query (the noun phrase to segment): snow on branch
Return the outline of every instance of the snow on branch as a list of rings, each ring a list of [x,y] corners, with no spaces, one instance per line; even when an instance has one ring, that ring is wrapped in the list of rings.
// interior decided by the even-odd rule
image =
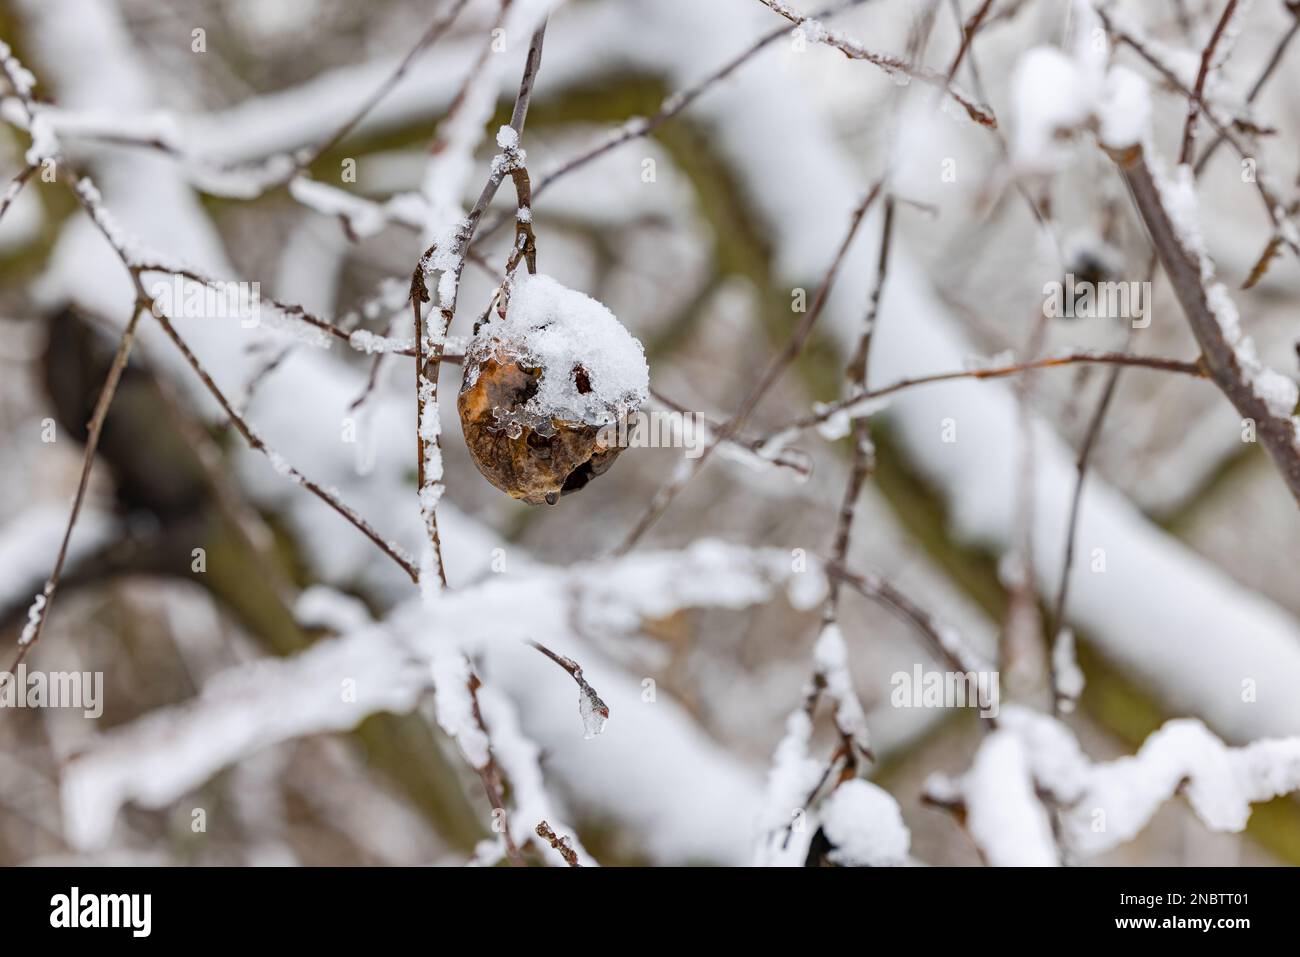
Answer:
[[[493,104],[494,86],[488,83],[463,87],[440,145],[426,171],[426,195],[431,208],[430,234],[433,240],[417,262],[412,275],[410,295],[416,344],[417,466],[418,499],[429,542],[421,566],[420,584],[431,595],[448,584],[436,511],[444,490],[439,409],[439,382],[444,343],[455,317],[462,275],[477,226],[506,175],[513,176],[521,210],[529,208],[529,181],[519,146],[536,77],[541,65],[547,15],[555,0],[528,0],[511,8],[503,7],[500,22],[512,26],[535,25],[508,127],[497,134],[503,153],[493,159],[490,175],[470,213],[462,217],[458,193],[469,172],[469,158]],[[427,319],[422,313],[422,304],[431,300],[426,280],[431,269],[439,272],[436,308]],[[529,272],[535,271],[531,223],[520,219],[520,238],[527,237]],[[471,78],[483,67],[491,46],[485,46],[470,73]]]
[[[911,836],[904,822],[897,802],[882,788],[866,780],[854,779],[843,783],[826,799],[820,810],[821,827],[831,848],[826,856],[832,865],[847,867],[872,867],[903,866],[908,862]]]
[[[1179,165],[1190,165],[1196,118],[1203,116],[1214,130],[1219,142],[1226,142],[1244,160],[1252,160],[1261,152],[1255,142],[1256,134],[1274,131],[1261,129],[1249,115],[1223,115],[1206,91],[1232,44],[1223,41],[1223,33],[1234,16],[1241,15],[1230,2],[1200,58],[1192,58],[1201,65],[1193,73],[1177,67],[1176,62],[1159,44],[1145,37],[1108,6],[1098,4],[1093,12],[1116,43],[1124,43],[1188,100],[1187,124],[1184,129],[1183,149],[1189,151],[1185,158],[1180,152]],[[1144,139],[1150,109],[1144,81],[1125,70],[1124,88],[1101,116],[1103,144],[1123,147]],[[1252,181],[1274,230],[1274,240],[1300,257],[1300,241],[1292,211],[1281,199],[1266,170],[1257,168]],[[1130,132],[1123,136],[1106,135],[1106,124],[1116,115],[1128,117],[1124,124]],[[1110,70],[1108,76],[1121,76],[1121,67]],[[1133,108],[1134,103],[1143,104],[1136,112]]]
[[[439,723],[454,737],[471,765],[485,768],[492,745],[518,793],[513,834],[522,841],[531,820],[558,818],[541,793],[534,749],[523,742],[506,704],[489,691],[500,667],[519,674],[522,663],[496,657],[514,645],[509,638],[545,637],[548,645],[573,642],[574,621],[615,636],[638,633],[643,621],[689,607],[740,608],[767,601],[784,585],[795,604],[809,608],[825,594],[825,580],[816,565],[796,573],[787,550],[750,549],[701,540],[682,552],[642,552],[618,561],[559,568],[538,565],[523,573],[448,592],[430,606],[413,597],[382,622],[347,636],[322,640],[294,657],[238,667],[219,676],[192,702],[156,711],[110,733],[67,765],[62,782],[69,833],[79,847],[103,846],[119,808],[128,801],[153,808],[166,806],[222,768],[270,745],[301,736],[348,729],[377,711],[407,712],[436,685]],[[641,709],[639,720],[655,722],[675,760],[685,761],[698,743],[682,727],[677,707],[662,701],[653,709]],[[482,723],[477,718],[469,692],[467,657],[486,656]],[[591,794],[609,813],[619,814],[618,796]],[[639,799],[628,801],[628,814],[643,805]],[[536,665],[527,680],[535,685]]]
[[[764,799],[759,809],[753,863],[758,866],[802,865],[818,820],[841,853],[832,853],[832,862],[853,866],[887,866],[905,863],[911,838],[894,799],[884,790],[864,780],[850,777],[849,764],[831,787],[831,792],[818,803],[817,796],[834,777],[841,759],[850,757],[842,746],[829,763],[813,758],[809,752],[813,729],[812,709],[815,705],[815,693],[811,689],[803,705],[788,715],[785,732],[775,751],[767,779]]]
[[[991,864],[1052,863],[1051,834],[1043,804],[1034,795],[1040,794],[1060,812],[1062,845],[1071,855],[1095,856],[1137,836],[1164,802],[1181,794],[1207,828],[1238,833],[1247,825],[1252,806],[1300,789],[1300,737],[1261,740],[1242,747],[1229,747],[1196,719],[1174,719],[1152,733],[1134,755],[1096,764],[1084,755],[1072,733],[1059,720],[1010,704],[1001,711],[999,729],[985,739],[970,771],[956,780],[934,775],[925,787],[936,802],[964,809],[968,829]]]
[[[995,730],[984,739],[968,772],[957,783],[933,775],[926,785],[927,795],[932,802],[964,813],[965,825],[986,863],[991,866],[1054,866],[1060,863],[1047,810],[1037,796],[1026,747],[1020,739],[1008,731]]]
[[[523,731],[518,710],[510,699],[493,687],[485,686],[478,691],[484,724],[491,737],[494,755],[510,786],[514,811],[508,821],[515,844],[523,847],[531,838],[527,827],[532,820],[554,821],[557,828],[573,835],[560,841],[561,846],[549,841],[550,846],[559,855],[543,855],[543,859],[552,864],[564,863],[569,866],[596,866],[596,862],[583,847],[572,827],[566,823],[545,784],[541,768],[541,749]],[[534,830],[538,836],[545,837],[539,830]]]
[[[268,746],[303,735],[352,729],[369,714],[382,711],[409,712],[430,684],[428,667],[412,658],[386,628],[376,625],[343,637],[323,641],[291,658],[259,661],[216,675],[196,698],[184,704],[157,710],[99,738],[92,748],[73,759],[64,770],[60,791],[69,842],[80,848],[99,848],[108,841],[118,809],[129,800],[145,808],[163,808],[226,766]]]
[[[1237,309],[1223,283],[1218,281],[1202,237],[1191,167],[1181,164],[1172,178],[1164,174],[1143,130],[1134,129],[1121,139],[1103,137],[1103,144],[1119,168],[1202,353],[1201,362],[1210,377],[1246,421],[1254,423],[1260,441],[1273,460],[1296,501],[1300,505],[1300,419],[1293,415],[1300,393],[1294,381],[1262,364],[1252,339],[1242,329]],[[1120,104],[1130,108],[1133,100],[1145,101],[1147,94],[1142,84],[1125,85]]]

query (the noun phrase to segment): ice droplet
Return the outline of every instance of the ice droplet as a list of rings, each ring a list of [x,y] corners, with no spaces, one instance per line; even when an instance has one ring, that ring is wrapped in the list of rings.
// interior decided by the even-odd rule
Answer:
[[[590,686],[581,688],[579,702],[579,709],[584,731],[584,739],[590,740],[602,732],[609,716],[609,709]]]

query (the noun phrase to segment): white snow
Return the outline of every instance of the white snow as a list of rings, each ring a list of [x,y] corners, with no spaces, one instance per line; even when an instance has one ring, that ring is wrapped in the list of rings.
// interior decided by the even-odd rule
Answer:
[[[91,750],[78,756],[63,772],[61,789],[68,839],[77,848],[101,847],[109,839],[119,807],[128,800],[150,809],[167,805],[224,766],[276,742],[302,735],[352,728],[369,713],[380,711],[408,712],[428,685],[427,671],[411,663],[383,628],[375,627],[341,638],[324,641],[290,659],[261,661],[223,672],[206,685],[198,698],[179,706],[157,710],[96,740]],[[344,681],[352,682],[356,697],[344,694]]]
[[[467,653],[482,663],[483,692],[490,688],[514,701],[529,735],[548,751],[547,771],[564,783],[575,813],[610,815],[657,861],[682,863],[697,860],[738,863],[745,853],[759,792],[757,776],[703,733],[682,708],[665,696],[651,704],[642,699],[641,679],[612,666],[573,637],[575,620],[613,637],[637,634],[643,620],[683,607],[743,607],[770,598],[775,584],[814,573],[791,574],[787,552],[701,542],[685,551],[641,552],[615,562],[598,562],[560,569],[535,564],[512,545],[512,576],[491,576],[478,584],[448,592],[431,605],[410,597],[381,622],[342,637],[321,640],[295,657],[236,667],[214,679],[194,701],[155,712],[110,732],[70,762],[62,781],[69,833],[78,847],[98,847],[108,839],[117,810],[128,800],[147,807],[164,807],[227,764],[287,738],[351,728],[373,711],[408,712],[432,685],[437,718],[476,767],[486,759],[488,742],[473,717]],[[569,680],[539,681],[539,669],[555,668],[523,640],[531,637],[579,662],[617,718],[593,741],[575,742]],[[446,507],[440,515],[445,530],[461,522],[455,569],[480,569],[497,540],[471,541],[471,526]],[[508,733],[501,760],[526,760]],[[501,718],[481,697],[485,724]],[[341,694],[341,681],[354,681],[355,701]]]
[[[369,355],[374,354],[411,350],[415,347],[415,336],[399,337],[387,337],[368,330],[358,329],[349,334],[349,344],[355,349]]]
[[[834,716],[836,727],[844,734],[848,735],[860,751],[869,750],[869,735],[865,713],[852,682],[852,678],[848,668],[848,654],[843,635],[838,624],[830,623],[823,627],[814,647],[814,662],[817,673],[822,676],[826,684],[826,694],[834,704],[835,712]]]
[[[1072,711],[1085,686],[1085,676],[1077,661],[1075,653],[1075,639],[1073,631],[1067,627],[1062,627],[1058,633],[1052,646],[1052,663],[1059,706],[1063,712]]]
[[[1035,784],[1062,806],[1063,841],[1070,852],[1087,858],[1135,837],[1164,802],[1181,793],[1204,824],[1215,830],[1240,832],[1248,821],[1251,805],[1300,789],[1300,737],[1262,740],[1238,749],[1227,746],[1196,719],[1173,719],[1150,736],[1135,755],[1095,764],[1085,756],[1071,732],[1057,720],[1017,705],[1007,705],[1000,716],[999,729],[984,739],[971,770],[956,783],[937,778],[932,790],[960,795],[966,805],[970,830],[992,864],[1052,863],[1053,856],[1044,808],[1032,792]]]
[[[25,509],[0,529],[0,600],[7,604],[17,602],[25,592],[40,586],[49,574],[56,559],[69,516],[70,504],[41,503]],[[88,503],[83,507],[69,546],[68,562],[70,567],[83,557],[108,542],[116,529],[116,524],[110,515]]]
[[[1017,66],[1014,79],[1015,131],[1013,154],[1018,165],[1030,171],[1050,171],[1059,167],[1068,155],[1068,149],[1063,143],[1064,136],[1081,126],[1091,115],[1094,103],[1092,90],[1087,87],[1087,81],[1073,60],[1054,47],[1041,47],[1029,51],[1022,56]]]
[[[483,769],[488,765],[490,743],[475,714],[474,702],[470,690],[471,673],[469,663],[462,653],[450,647],[439,647],[434,653],[431,664],[432,679],[436,693],[435,700],[438,723],[457,744],[465,758],[474,769]]]
[[[1152,109],[1148,84],[1144,78],[1128,68],[1121,65],[1111,69],[1107,75],[1105,92],[1099,109],[1100,119],[1099,137],[1102,143],[1113,149],[1122,149],[1143,142],[1150,130]]]
[[[510,784],[513,807],[509,817],[510,831],[518,846],[530,840],[543,847],[544,858],[554,866],[568,866],[562,856],[546,842],[537,840],[534,829],[540,821],[546,820],[558,834],[565,835],[583,867],[596,864],[579,841],[572,826],[566,823],[566,815],[560,813],[546,787],[540,765],[541,749],[523,734],[517,709],[508,698],[489,685],[479,691],[481,711],[493,743],[493,752],[498,765]]]
[[[355,236],[364,237],[375,235],[386,225],[387,219],[381,206],[362,197],[356,196],[338,187],[297,175],[289,183],[289,192],[297,201],[323,215],[345,218]]]
[[[1081,39],[1071,56],[1054,47],[1037,47],[1025,53],[1018,62],[1014,78],[1015,131],[1012,154],[1017,165],[1026,172],[1049,173],[1059,170],[1070,156],[1069,137],[1093,124],[1101,144],[1119,150],[1143,143],[1149,136],[1152,109],[1147,81],[1141,75],[1120,64],[1106,71],[1103,57],[1097,57],[1090,42],[1082,37],[1088,31],[1080,29]]]
[[[3,65],[5,75],[12,83],[18,96],[24,99],[30,98],[36,83],[36,77],[13,54],[8,44],[0,39],[0,61]]]
[[[528,363],[543,370],[536,393],[519,412],[528,423],[547,423],[554,419],[598,425],[609,424],[638,409],[648,398],[649,372],[642,346],[604,305],[578,291],[567,288],[546,274],[517,276],[504,319],[496,316],[480,330],[477,341],[483,349],[495,342],[503,343]],[[591,388],[585,393],[580,390],[577,373],[580,368]]]
[[[808,749],[812,733],[812,723],[804,709],[798,706],[787,718],[785,734],[777,746],[768,773],[765,796],[756,820],[757,839],[754,854],[754,863],[762,867],[780,863],[799,865],[811,838],[806,819],[809,810],[805,805],[823,773],[825,763],[809,756]]]
[[[900,866],[907,862],[911,836],[904,823],[898,804],[888,792],[869,781],[856,779],[844,783],[825,799],[818,813],[826,836],[834,848],[828,855],[829,859],[840,866],[859,867]]]
[[[505,151],[512,151],[518,148],[519,144],[519,137],[517,131],[507,125],[503,125],[499,129],[496,135],[496,143],[499,148]]]
[[[1232,349],[1245,382],[1273,416],[1291,423],[1294,444],[1300,449],[1300,419],[1292,415],[1300,398],[1300,386],[1292,379],[1270,368],[1262,361],[1252,338],[1243,330],[1237,308],[1226,286],[1216,279],[1215,264],[1207,253],[1193,173],[1187,165],[1178,165],[1171,176],[1165,173],[1157,155],[1149,152],[1148,157],[1161,202],[1184,249],[1199,266],[1208,308],[1213,315],[1227,345]]]
[[[44,612],[51,590],[48,584],[43,591],[36,594],[28,610],[24,626],[19,636],[18,643],[21,647],[28,645],[35,639],[38,627],[44,616]]]
[[[358,598],[345,594],[325,585],[316,584],[305,589],[299,596],[294,606],[294,616],[299,623],[307,627],[320,627],[327,628],[339,634],[345,634],[363,629],[372,622],[371,615],[365,604]]]
[[[1027,750],[1019,738],[1009,732],[997,730],[986,737],[962,783],[966,809],[966,826],[990,866],[1056,866],[1059,862],[1046,810],[1036,795]]]

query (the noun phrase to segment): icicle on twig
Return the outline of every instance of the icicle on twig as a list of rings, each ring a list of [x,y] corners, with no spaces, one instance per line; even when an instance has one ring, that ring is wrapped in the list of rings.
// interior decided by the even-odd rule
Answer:
[[[526,642],[549,658],[570,674],[580,688],[579,710],[584,730],[584,738],[589,740],[602,732],[609,717],[609,708],[595,690],[585,679],[582,668],[572,659],[558,654],[534,640]]]

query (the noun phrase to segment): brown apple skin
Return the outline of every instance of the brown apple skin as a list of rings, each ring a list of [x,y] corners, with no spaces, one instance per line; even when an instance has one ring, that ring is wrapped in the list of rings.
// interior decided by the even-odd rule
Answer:
[[[519,422],[514,430],[498,420],[493,410],[519,411],[535,393],[542,370],[528,367],[507,344],[496,341],[471,347],[466,360],[465,374],[457,403],[464,438],[475,465],[491,484],[517,499],[533,505],[556,504],[560,497],[583,488],[590,480],[606,471],[622,449],[616,445],[605,445],[601,427],[555,419],[549,421],[553,431],[550,436]]]

